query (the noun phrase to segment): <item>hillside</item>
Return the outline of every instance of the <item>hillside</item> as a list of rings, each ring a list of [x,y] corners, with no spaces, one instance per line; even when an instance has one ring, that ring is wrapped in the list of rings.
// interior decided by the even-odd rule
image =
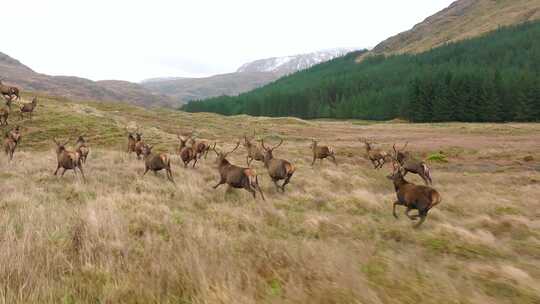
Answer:
[[[540,133],[539,124],[426,124],[376,123],[361,121],[306,121],[290,118],[225,117],[213,114],[192,114],[170,110],[150,110],[120,103],[87,102],[79,103],[42,96],[33,120],[9,121],[22,126],[22,141],[11,164],[0,154],[0,209],[0,238],[4,247],[0,254],[1,298],[7,303],[333,303],[397,304],[402,303],[455,303],[532,304],[540,302],[540,266],[539,201],[531,198],[540,197]],[[285,194],[277,193],[262,164],[254,163],[267,201],[254,200],[243,190],[211,189],[218,179],[213,151],[193,169],[183,169],[176,155],[172,155],[172,171],[177,184],[168,183],[162,174],[142,176],[144,163],[125,153],[126,128],[138,124],[146,141],[156,145],[155,151],[173,152],[177,147],[176,133],[194,130],[220,148],[230,149],[241,136],[252,131],[274,143],[280,135],[286,142],[273,153],[294,163],[297,169]],[[391,165],[374,171],[358,138],[375,135],[378,147],[389,150],[393,143],[409,142],[409,148],[419,159],[442,152],[448,162],[428,162],[434,173],[434,185],[444,198],[442,204],[433,209],[421,229],[414,229],[399,207],[397,220],[392,216],[393,186],[387,178]],[[52,176],[56,163],[52,138],[73,139],[82,132],[88,139],[91,151],[84,169],[88,180],[85,184],[69,170],[63,178]],[[316,138],[336,149],[338,166],[325,162],[311,167],[310,138]],[[241,147],[228,158],[235,164],[245,164],[245,150]],[[419,184],[420,179],[410,173],[406,178]]]
[[[207,77],[196,78],[171,77],[147,79],[140,84],[154,93],[170,96],[180,104],[184,104],[192,100],[198,100],[225,95],[230,96],[234,96],[261,87],[278,79],[283,76],[344,55],[354,49],[346,49],[342,48],[283,57],[277,57],[262,59],[247,63],[243,65],[235,72]]]
[[[244,73],[231,73],[199,78],[188,78],[156,79],[142,82],[141,85],[145,88],[157,94],[161,94],[169,96],[175,100],[179,106],[191,100],[196,100],[225,95],[234,96],[265,85],[279,78],[279,75],[271,72],[246,72]]]
[[[76,100],[123,101],[142,106],[174,106],[173,100],[166,96],[152,93],[147,90],[138,84],[122,81],[104,81],[96,82],[83,78],[67,76],[53,76],[37,73],[17,60],[5,54],[0,53],[0,75],[4,78],[4,82],[13,85],[20,87],[23,91],[37,91]]]
[[[410,30],[392,37],[380,43],[371,52],[376,54],[420,53],[447,43],[454,42],[473,37],[495,30],[500,27],[517,24],[540,19],[540,0],[457,0],[447,8],[416,25]]]
[[[238,73],[253,72],[272,72],[281,75],[287,75],[313,66],[345,55],[356,50],[352,48],[336,48],[338,49],[333,49],[309,53],[290,56],[266,58],[247,63],[241,66],[237,71]]]
[[[373,56],[355,65],[355,59],[366,53],[362,52],[353,53],[281,79],[262,88],[234,97],[220,97],[187,104],[183,109],[192,112],[214,112],[228,115],[243,114],[270,116],[294,116],[302,118],[318,118],[322,117],[371,119],[384,120],[400,118],[418,122],[439,121],[540,121],[540,94],[538,90],[540,81],[540,38],[540,21],[500,29],[483,36],[447,45],[417,55]]]

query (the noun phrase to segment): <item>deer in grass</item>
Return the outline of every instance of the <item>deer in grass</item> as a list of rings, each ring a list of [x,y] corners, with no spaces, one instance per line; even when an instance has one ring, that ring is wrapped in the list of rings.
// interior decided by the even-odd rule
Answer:
[[[285,192],[285,186],[288,184],[296,169],[291,163],[287,161],[282,159],[278,159],[274,158],[273,153],[274,150],[281,146],[283,139],[280,140],[280,143],[273,147],[267,147],[264,143],[264,139],[261,139],[261,145],[265,151],[264,158],[264,164],[267,169],[268,173],[275,185],[278,190]],[[279,180],[285,180],[281,186],[278,183]]]
[[[241,167],[231,164],[227,159],[228,155],[234,152],[239,147],[240,143],[239,141],[233,150],[226,152],[222,152],[217,150],[215,142],[211,149],[216,153],[217,157],[216,161],[220,177],[219,182],[212,188],[217,189],[221,184],[226,184],[230,187],[240,189],[244,189],[252,194],[253,198],[256,199],[256,190],[260,193],[262,199],[266,200],[258,182],[258,177],[254,169]]]
[[[331,147],[327,146],[319,146],[317,141],[313,139],[311,144],[310,147],[312,149],[313,155],[313,159],[311,165],[312,166],[314,165],[316,160],[320,158],[321,164],[324,158],[329,158],[336,166],[337,164],[335,157],[335,153],[333,149]]]
[[[195,166],[198,160],[197,154],[195,149],[191,146],[187,146],[187,142],[191,139],[181,136],[178,134],[177,136],[180,142],[178,149],[178,153],[180,157],[184,164],[184,167],[187,168],[187,167],[192,160],[194,162],[193,163],[192,167],[195,168]]]
[[[20,130],[18,126],[17,126],[12,130],[5,134],[4,145],[4,150],[10,161],[12,160],[15,150],[21,138]]]
[[[68,151],[65,147],[69,140],[64,143],[58,142],[55,137],[53,140],[56,145],[57,163],[57,167],[54,173],[55,177],[61,167],[63,170],[61,176],[63,177],[67,169],[68,170],[73,170],[75,175],[77,175],[77,168],[81,174],[84,182],[86,180],[82,166],[81,158],[79,152]]]
[[[202,140],[196,140],[192,135],[189,141],[191,146],[199,159],[204,155],[205,160],[206,158],[208,153],[210,149],[210,145],[206,142]]]
[[[426,185],[432,185],[432,180],[431,171],[428,165],[423,161],[415,160],[408,152],[404,151],[408,144],[408,141],[401,150],[396,149],[396,144],[393,145],[394,155],[394,160],[397,161],[404,171],[404,177],[408,172],[419,175],[423,180]]]
[[[143,155],[143,148],[145,145],[144,141],[142,140],[142,136],[143,134],[139,132],[138,133],[138,129],[135,133],[135,139],[134,152],[136,153],[137,159],[141,159],[141,155]]]
[[[6,107],[0,109],[0,126],[4,126],[3,125],[7,126],[8,124],[8,119],[10,112],[11,114],[12,99],[6,99]]]
[[[425,220],[430,209],[441,203],[441,195],[436,190],[431,187],[422,185],[417,185],[407,182],[404,177],[405,171],[397,162],[393,162],[393,166],[394,168],[393,173],[387,176],[388,179],[392,180],[395,190],[398,199],[393,204],[393,215],[397,220],[396,208],[397,204],[406,207],[405,215],[411,220],[421,219],[413,227],[418,228]],[[418,210],[418,215],[411,215],[408,213],[412,210]]]
[[[379,169],[382,168],[387,160],[391,159],[391,157],[389,153],[380,149],[374,149],[373,147],[373,143],[371,142],[367,139],[360,139],[365,145],[368,158],[372,163],[375,169]]]
[[[145,170],[142,176],[144,177],[146,173],[150,170],[157,174],[157,172],[162,170],[166,170],[167,177],[170,182],[175,183],[172,173],[171,168],[171,163],[169,155],[166,153],[153,153],[152,150],[153,146],[144,144],[142,147],[142,153],[145,164]]]
[[[77,151],[80,155],[81,161],[84,165],[85,163],[89,153],[89,148],[87,144],[85,138],[84,140],[83,136],[79,136],[76,142],[76,153]]]
[[[256,145],[252,143],[252,139],[250,139],[246,136],[244,136],[244,141],[243,145],[246,149],[248,153],[246,157],[246,162],[249,167],[250,165],[253,160],[257,161],[264,162],[264,154],[262,149]]]
[[[20,119],[23,119],[23,114],[25,113],[29,113],[30,117],[30,119],[32,118],[33,114],[34,111],[37,106],[37,97],[33,97],[31,103],[27,103],[20,106]]]
[[[10,101],[14,99],[19,100],[20,98],[19,89],[16,87],[11,86],[7,86],[2,83],[2,80],[0,80],[0,93],[6,100],[10,100]]]

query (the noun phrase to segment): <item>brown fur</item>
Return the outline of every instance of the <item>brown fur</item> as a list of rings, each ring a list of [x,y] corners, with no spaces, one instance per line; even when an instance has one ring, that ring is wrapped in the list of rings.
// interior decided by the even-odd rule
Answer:
[[[20,99],[19,89],[17,87],[9,86],[4,85],[0,79],[0,94],[7,100],[12,100],[15,98],[16,100]]]
[[[171,166],[170,158],[167,153],[156,154],[151,152],[153,146],[144,145],[142,148],[142,154],[144,159],[145,165],[145,170],[142,176],[144,176],[150,169],[155,173],[164,169],[166,170],[168,180],[175,184],[172,173]]]
[[[220,180],[213,188],[215,189],[221,185],[226,184],[230,187],[244,189],[252,194],[254,199],[256,198],[256,192],[258,190],[263,200],[265,200],[264,195],[259,185],[257,175],[254,169],[240,167],[232,164],[226,159],[228,155],[235,151],[241,143],[237,143],[236,147],[231,151],[226,153],[220,152],[215,148],[215,143],[212,149],[217,155],[216,163],[217,163],[220,176]]]
[[[188,139],[179,135],[178,134],[178,138],[180,142],[178,150],[178,153],[184,164],[185,169],[188,166],[191,161],[193,161],[193,163],[192,167],[195,168],[195,166],[198,160],[197,154],[194,148],[193,147],[189,147],[188,148],[187,143],[190,139]]]
[[[11,111],[12,100],[10,99],[6,99],[6,107],[0,109],[0,126],[5,125],[7,126],[8,124],[8,118]]]
[[[77,152],[68,151],[65,147],[67,140],[65,143],[61,143],[54,139],[53,140],[56,145],[57,163],[57,167],[54,173],[55,177],[61,167],[63,170],[61,176],[65,174],[66,170],[73,170],[76,176],[78,168],[81,173],[82,177],[85,182],[86,180],[82,166],[82,163],[80,158],[80,154]]]
[[[83,136],[79,136],[79,137],[76,143],[76,153],[77,151],[80,155],[82,163],[85,164],[89,153],[89,148]]]
[[[417,185],[410,183],[404,179],[404,169],[399,166],[394,165],[394,173],[386,177],[393,181],[394,187],[396,192],[397,198],[393,205],[393,214],[397,219],[397,215],[395,209],[397,205],[401,205],[407,208],[405,212],[406,215],[409,219],[414,220],[420,218],[420,220],[415,226],[415,228],[419,227],[425,220],[430,209],[441,203],[441,196],[436,190],[430,187],[421,185]],[[418,215],[409,215],[409,212],[414,209],[418,210]]]
[[[375,169],[379,169],[383,167],[386,162],[386,161],[391,159],[391,156],[387,152],[380,149],[374,149],[372,145],[374,144],[366,139],[361,139],[361,141],[365,143],[367,156],[372,163]]]
[[[136,136],[135,140],[136,139],[134,147],[134,152],[136,153],[137,159],[141,159],[141,155],[143,155],[143,148],[145,145],[144,141],[142,139],[142,133],[140,133],[136,132],[135,134]]]
[[[33,97],[32,102],[21,105],[20,110],[20,118],[23,119],[23,113],[29,113],[31,119],[34,111],[37,106],[37,97]]]
[[[319,146],[317,141],[313,140],[312,141],[312,145],[311,143],[310,148],[312,148],[313,155],[313,159],[311,164],[312,166],[314,165],[316,160],[320,159],[322,164],[323,159],[328,158],[336,165],[337,165],[337,163],[335,157],[335,153],[332,148],[331,148],[327,146]]]
[[[13,158],[14,153],[17,146],[17,141],[8,133],[7,132],[4,141],[4,149],[5,153],[8,157],[8,158],[10,162]]]
[[[244,141],[243,145],[246,149],[248,153],[246,157],[246,162],[249,167],[251,163],[254,160],[262,162],[264,162],[264,154],[262,149],[251,142],[251,139],[248,139],[245,135],[244,137]]]
[[[192,137],[189,141],[191,146],[195,152],[197,157],[198,158],[200,159],[204,155],[205,160],[210,149],[210,147],[208,143],[204,141],[200,140],[196,140]]]
[[[268,171],[269,175],[274,183],[277,189],[285,193],[285,187],[289,182],[295,171],[295,167],[291,163],[287,161],[282,159],[278,159],[274,158],[273,154],[273,150],[277,149],[283,142],[282,139],[279,144],[273,147],[269,148],[264,145],[264,140],[262,140],[261,143],[265,151],[264,164]],[[285,180],[281,186],[278,183],[279,180]]]
[[[426,185],[432,185],[431,171],[429,167],[425,162],[418,160],[414,159],[409,153],[404,151],[404,150],[408,143],[406,143],[404,147],[400,150],[396,149],[395,143],[393,147],[394,151],[394,160],[397,161],[404,170],[404,178],[408,172],[419,175],[423,180]]]

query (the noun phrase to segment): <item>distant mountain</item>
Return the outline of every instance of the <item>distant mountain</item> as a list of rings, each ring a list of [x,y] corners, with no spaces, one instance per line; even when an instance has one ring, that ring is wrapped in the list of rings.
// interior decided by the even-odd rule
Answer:
[[[253,72],[271,72],[280,75],[285,75],[309,68],[314,65],[331,60],[332,59],[343,56],[346,54],[358,50],[353,48],[339,48],[320,51],[304,54],[295,55],[291,56],[277,57],[262,59],[247,63],[241,66],[237,71],[238,73]]]
[[[285,75],[293,73],[310,67],[316,64],[330,60],[343,55],[354,50],[341,48],[298,55],[263,59],[244,64],[234,73],[224,74],[201,78],[188,78],[176,77],[154,78],[148,79],[141,82],[142,86],[157,94],[161,94],[169,96],[175,100],[180,105],[192,100],[197,100],[224,95],[233,96],[258,88],[272,82]]]
[[[99,81],[97,82],[82,78],[67,76],[53,76],[37,73],[17,60],[5,54],[0,53],[0,75],[5,83],[20,87],[24,91],[36,91],[78,100],[122,101],[142,106],[175,106],[174,102],[170,97],[150,92],[139,84],[122,81]]]
[[[409,30],[392,37],[378,44],[371,52],[380,54],[385,53],[419,53],[444,44],[478,36],[504,26],[540,19],[540,0],[457,0],[447,8],[429,17]]]

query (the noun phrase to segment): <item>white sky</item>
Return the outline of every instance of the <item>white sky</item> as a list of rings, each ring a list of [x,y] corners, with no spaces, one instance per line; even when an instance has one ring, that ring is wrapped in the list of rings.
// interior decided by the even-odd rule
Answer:
[[[149,1],[131,0],[0,0],[1,7],[7,8],[0,17],[3,35],[0,51],[14,57],[38,72],[54,75],[73,75],[97,80],[106,79],[118,79],[136,81],[152,77],[175,76],[196,77],[235,71],[243,63],[268,57],[291,55],[338,47],[372,47],[390,36],[410,28],[434,13],[448,6],[454,0],[330,0],[324,1],[310,0],[194,0],[190,1],[158,0]]]

